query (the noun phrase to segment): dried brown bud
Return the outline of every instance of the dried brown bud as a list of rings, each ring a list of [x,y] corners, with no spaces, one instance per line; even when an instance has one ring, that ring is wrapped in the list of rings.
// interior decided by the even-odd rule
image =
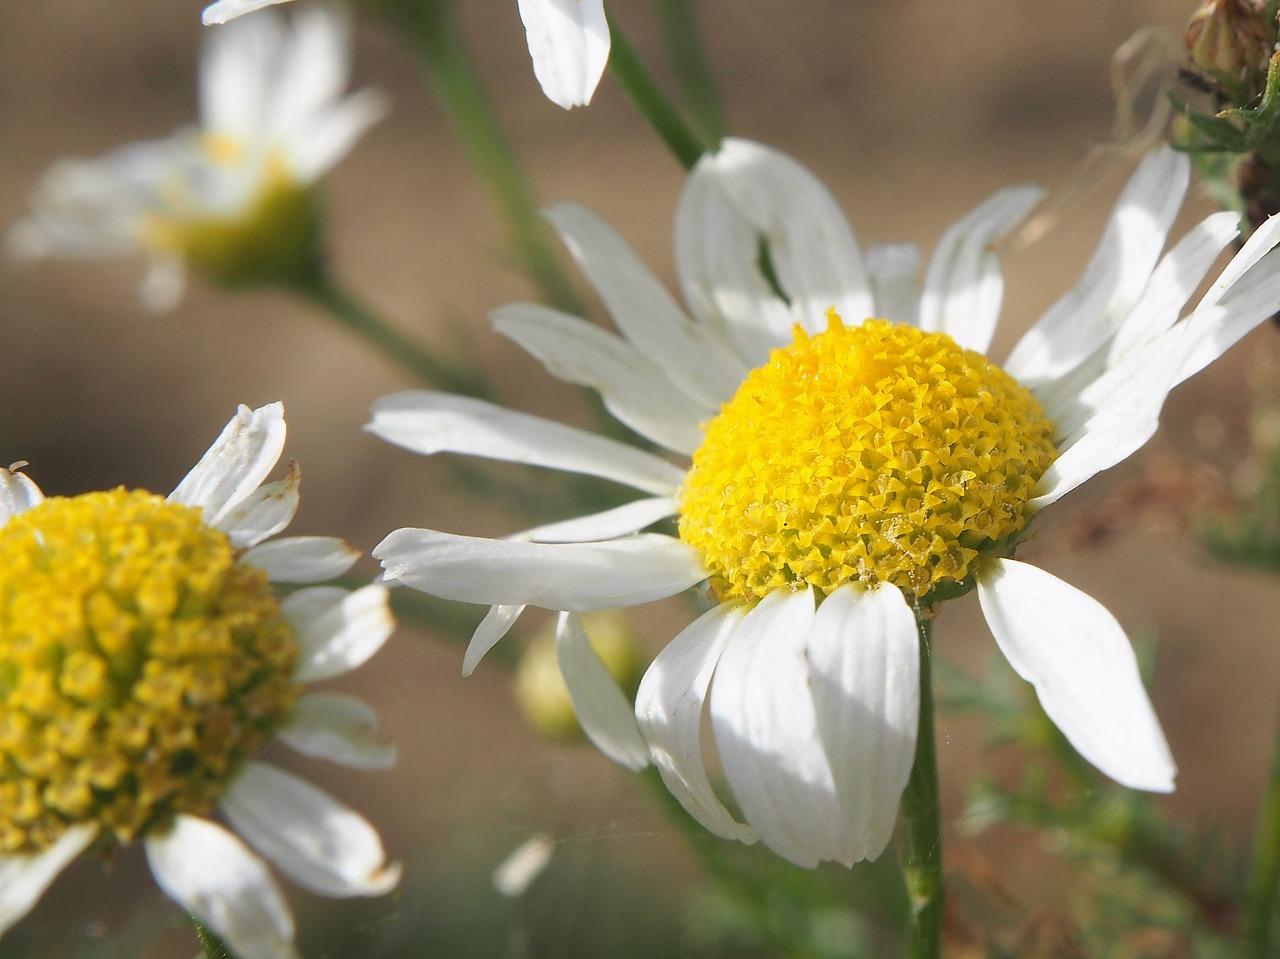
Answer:
[[[1235,84],[1244,83],[1250,96],[1260,90],[1275,43],[1274,24],[1267,23],[1261,0],[1206,0],[1194,14],[1186,29],[1185,42],[1193,63],[1201,70],[1215,77]]]

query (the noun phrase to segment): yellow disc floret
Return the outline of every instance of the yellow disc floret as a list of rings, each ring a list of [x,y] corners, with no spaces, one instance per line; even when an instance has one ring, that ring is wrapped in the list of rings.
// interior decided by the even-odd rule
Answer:
[[[847,583],[892,583],[913,600],[926,602],[965,590],[981,552],[1008,549],[1029,520],[1027,505],[1037,482],[1054,459],[1053,429],[1032,394],[979,353],[959,348],[950,337],[876,319],[847,328],[831,309],[828,330],[812,337],[797,327],[793,346],[775,350],[767,364],[751,372],[731,401],[708,425],[680,495],[680,538],[703,552],[713,588],[721,599],[756,599],[779,587],[807,583],[824,595]]]
[[[207,813],[230,778],[289,713],[298,688],[291,677],[299,649],[263,571],[241,562],[227,535],[204,524],[201,509],[170,503],[148,492],[119,490],[46,500],[0,527],[0,849],[0,855],[35,852],[50,846],[69,825],[95,821],[109,838],[123,843],[167,823],[179,812]]]

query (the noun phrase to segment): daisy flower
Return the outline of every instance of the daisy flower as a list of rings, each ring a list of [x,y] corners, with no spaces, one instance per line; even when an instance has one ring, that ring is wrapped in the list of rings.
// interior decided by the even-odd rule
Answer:
[[[8,237],[11,252],[26,257],[94,257],[141,253],[150,264],[140,291],[144,305],[156,311],[171,309],[181,296],[188,264],[231,286],[285,279],[311,267],[320,229],[311,188],[385,112],[382,98],[372,89],[343,97],[350,66],[349,19],[336,8],[320,7],[300,13],[288,27],[275,14],[252,18],[207,36],[200,62],[200,127],[180,130],[165,139],[128,145],[94,160],[62,159],[47,172],[31,197],[32,213],[12,228]]]
[[[548,99],[565,109],[589,104],[607,64],[611,45],[610,33],[602,0],[517,0],[536,77]],[[285,0],[219,0],[203,10],[204,24],[218,24]]]
[[[374,584],[357,590],[311,585],[277,597],[271,583],[310,584],[343,574],[359,555],[339,539],[294,536],[263,542],[288,525],[298,504],[299,471],[291,464],[287,478],[264,484],[283,448],[286,423],[279,403],[253,410],[242,406],[214,444],[167,499],[138,489],[46,498],[23,473],[0,471],[0,710],[0,935],[24,916],[65,867],[92,847],[103,851],[141,841],[160,888],[224,940],[240,959],[284,959],[295,956],[293,918],[265,863],[232,832],[208,818],[216,805],[239,836],[301,885],[319,894],[339,897],[383,895],[397,883],[400,866],[387,863],[378,834],[366,820],[308,782],[255,758],[273,734],[300,753],[360,768],[386,768],[395,761],[395,747],[377,740],[377,719],[366,703],[333,691],[301,694],[302,685],[355,669],[381,647],[393,628],[386,588]]]
[[[798,865],[874,858],[887,846],[913,759],[920,707],[918,622],[940,602],[974,589],[998,646],[1080,754],[1122,785],[1151,791],[1171,791],[1176,770],[1121,626],[1099,603],[1061,580],[1012,556],[1036,513],[1140,448],[1154,432],[1164,397],[1280,306],[1279,220],[1260,227],[1186,316],[1182,308],[1238,230],[1235,214],[1212,215],[1160,256],[1189,179],[1187,158],[1166,148],[1149,154],[1125,187],[1083,277],[1035,323],[1000,367],[987,357],[1002,299],[1002,274],[991,244],[1021,221],[1042,196],[1036,187],[1020,186],[998,192],[944,232],[918,284],[919,254],[908,245],[874,246],[864,254],[830,193],[794,159],[756,143],[731,139],[695,167],[682,194],[676,219],[676,265],[690,312],[684,312],[617,234],[585,208],[562,204],[547,215],[612,314],[619,335],[539,305],[511,304],[493,313],[495,325],[566,381],[596,388],[612,415],[672,455],[658,455],[574,428],[456,396],[416,391],[385,397],[374,406],[370,431],[418,453],[456,452],[588,474],[628,485],[645,495],[621,507],[494,540],[421,529],[398,529],[374,550],[389,578],[447,599],[492,605],[465,657],[468,672],[528,604],[561,611],[560,660],[585,730],[608,755],[632,767],[655,762],[672,793],[711,833],[764,844]],[[661,650],[644,677],[632,713],[583,638],[576,612],[656,601],[705,581],[714,605]],[[701,755],[703,709],[741,822],[716,795]],[[675,516],[679,535],[642,531]]]

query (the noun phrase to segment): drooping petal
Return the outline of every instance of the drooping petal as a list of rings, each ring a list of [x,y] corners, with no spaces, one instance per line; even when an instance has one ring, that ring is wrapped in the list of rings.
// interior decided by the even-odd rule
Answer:
[[[0,856],[0,936],[29,912],[61,872],[88,848],[98,834],[98,826],[91,824],[84,824],[68,828],[55,843],[38,854]]]
[[[470,676],[485,654],[497,644],[509,631],[526,607],[522,605],[493,605],[474,632],[464,656],[462,676]]]
[[[344,693],[319,692],[302,696],[297,700],[286,724],[275,732],[278,737],[297,752],[311,757],[324,759],[350,767],[365,769],[384,769],[393,766],[397,757],[397,746],[379,738],[377,714],[364,701]]]
[[[698,552],[674,538],[655,534],[642,534],[599,543],[543,544],[469,537],[421,529],[401,529],[390,534],[372,552],[382,562],[388,577],[440,598],[487,605],[532,605],[550,609],[578,612],[644,603],[676,594],[706,578]]]
[[[1179,383],[1194,375],[1216,359],[1248,333],[1280,309],[1280,250],[1274,249],[1212,305],[1196,309],[1182,324],[1190,328],[1194,346],[1178,371],[1175,383]],[[1272,240],[1280,239],[1273,231]]]
[[[810,681],[819,732],[831,769],[845,818],[839,855],[832,857],[846,863],[877,858],[890,842],[902,794],[912,770],[919,717],[919,644],[915,618],[899,589],[884,581],[871,591],[852,584],[835,589],[819,606],[808,638]]]
[[[649,762],[648,749],[637,724],[633,708],[593,648],[579,618],[571,613],[561,613],[557,625],[556,638],[557,660],[577,718],[588,739],[613,761],[632,771],[643,769]]]
[[[1013,669],[1033,686],[1046,713],[1083,757],[1123,786],[1160,792],[1173,791],[1176,769],[1162,731],[1142,682],[1131,646],[1115,618],[1091,597],[1036,567],[1008,559],[985,560],[978,578],[979,601],[994,636]]]
[[[304,184],[313,182],[338,163],[367,131],[386,116],[391,106],[387,99],[379,90],[365,89],[348,96],[333,104],[331,108],[292,135],[287,144],[294,175]]]
[[[598,435],[466,397],[426,391],[411,391],[383,397],[373,405],[367,430],[385,440],[423,455],[451,452],[592,475],[659,495],[672,495],[683,479],[683,470],[651,454]]]
[[[1252,270],[1280,241],[1280,217],[1272,215],[1255,229],[1210,288],[1197,306],[1198,308],[1214,304],[1223,299],[1226,295],[1244,275]]]
[[[398,883],[401,870],[398,863],[388,863],[378,834],[367,820],[316,787],[291,774],[259,762],[249,762],[232,781],[219,804],[233,827],[258,851],[300,885],[322,895],[337,897],[376,896],[387,893]]]
[[[296,681],[305,683],[333,677],[357,668],[378,651],[394,629],[395,623],[389,608],[388,590],[380,585],[370,585],[354,591],[333,587],[312,587],[294,592],[281,602],[281,612],[293,628],[300,650],[294,677]]]
[[[292,916],[279,889],[263,862],[227,830],[209,821],[179,813],[169,831],[146,839],[146,854],[157,883],[168,896],[210,928],[239,959],[297,959]]]
[[[278,3],[285,2],[285,0],[218,0],[204,9],[202,16],[202,22],[206,25],[222,24],[238,16]]]
[[[985,353],[993,338],[1003,296],[1003,278],[998,258],[991,245],[1020,223],[1045,194],[1037,186],[1023,185],[999,191],[949,228],[940,239],[928,266],[920,306],[920,327],[926,331],[947,333],[962,347]]]
[[[264,571],[272,582],[298,584],[321,582],[342,575],[359,559],[361,553],[339,538],[310,536],[281,538],[262,543],[247,550],[242,557],[243,561]]]
[[[633,501],[599,513],[544,525],[527,530],[513,538],[542,543],[566,543],[610,540],[634,533],[678,512],[678,505],[673,497],[657,497]]]
[[[169,497],[169,501],[203,508],[205,524],[216,527],[237,507],[256,490],[278,461],[284,445],[286,429],[282,404],[277,402],[254,410],[242,405],[214,443]]]
[[[920,313],[920,292],[918,282],[920,251],[911,243],[874,244],[866,253],[866,266],[874,298],[873,316],[895,322],[918,325]]]
[[[815,614],[813,593],[807,588],[797,592],[777,588],[746,614],[719,658],[711,694],[711,719],[723,769],[748,825],[770,849],[797,865],[808,867],[841,856],[844,816],[825,749],[818,728],[806,651]]]
[[[535,74],[547,97],[562,108],[568,109],[589,103],[606,66],[610,49],[610,35],[602,0],[519,0],[519,12],[524,25]]]
[[[0,527],[4,526],[11,517],[25,512],[41,502],[45,498],[36,483],[19,471],[0,468]]]
[[[635,713],[652,759],[668,789],[689,813],[714,835],[749,843],[757,839],[751,828],[738,822],[715,794],[702,760],[701,731],[704,704],[718,659],[746,611],[742,606],[722,603],[701,616],[678,635],[658,654],[644,676],[636,696]]]
[[[237,548],[251,547],[285,529],[293,519],[300,501],[300,471],[296,463],[290,461],[288,474],[284,479],[261,485],[225,515],[219,527]]]

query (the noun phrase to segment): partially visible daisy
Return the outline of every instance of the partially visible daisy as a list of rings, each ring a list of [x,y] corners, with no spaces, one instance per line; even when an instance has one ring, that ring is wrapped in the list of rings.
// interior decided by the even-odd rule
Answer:
[[[564,109],[589,104],[607,64],[611,45],[610,34],[602,0],[518,0],[520,15],[526,30],[526,36],[535,74],[547,97]],[[204,24],[218,24],[285,0],[219,0],[203,10]]]
[[[0,935],[24,916],[67,865],[86,851],[142,842],[160,888],[224,940],[240,959],[285,959],[296,955],[292,914],[263,861],[229,830],[209,819],[216,806],[240,836],[299,884],[323,896],[379,896],[397,884],[400,866],[387,863],[378,834],[364,818],[302,779],[255,758],[272,735],[301,753],[364,769],[386,768],[396,760],[394,747],[378,740],[376,716],[363,701],[335,692],[302,693],[302,685],[354,670],[380,648],[393,628],[385,587],[306,586],[279,597],[271,584],[310,584],[343,574],[359,555],[339,539],[301,536],[263,542],[288,526],[298,504],[299,470],[276,482],[263,483],[282,452],[286,426],[279,403],[252,410],[242,406],[214,444],[167,499],[144,491],[117,490],[49,499],[21,472],[0,471],[0,768]]]
[[[33,213],[10,230],[9,250],[25,257],[91,257],[141,253],[150,263],[140,294],[145,305],[152,310],[171,309],[181,296],[187,266],[194,266],[226,284],[241,284],[286,278],[312,265],[319,228],[311,188],[385,112],[382,98],[372,89],[343,97],[350,66],[349,18],[336,7],[318,7],[301,12],[288,27],[275,14],[265,14],[208,34],[200,63],[200,125],[159,140],[125,146],[94,160],[62,159],[47,172],[31,198]]]
[[[1151,791],[1171,791],[1176,770],[1121,626],[1095,599],[1011,555],[1034,515],[1094,475],[1130,456],[1154,433],[1165,396],[1280,307],[1279,219],[1260,227],[1186,316],[1182,307],[1237,232],[1234,214],[1211,215],[1160,257],[1189,178],[1187,158],[1166,148],[1148,154],[1124,190],[1084,276],[1023,337],[1001,368],[986,357],[1002,300],[1003,278],[991,244],[1025,218],[1042,193],[1026,185],[1000,191],[945,231],[918,284],[919,254],[910,245],[861,248],[830,193],[794,159],[755,143],[730,139],[691,173],[676,215],[676,260],[691,319],[613,230],[581,206],[559,205],[548,217],[601,296],[621,335],[545,307],[515,303],[494,312],[494,323],[564,380],[596,388],[616,418],[671,453],[669,457],[472,399],[423,391],[388,396],[374,405],[370,431],[418,453],[456,452],[589,474],[628,485],[646,495],[623,506],[494,541],[417,528],[394,531],[374,551],[391,579],[447,599],[492,605],[464,658],[468,673],[528,604],[561,611],[560,661],[585,730],[608,755],[634,768],[652,760],[685,808],[714,834],[765,844],[798,865],[874,858],[886,847],[913,760],[919,712],[917,615],[974,587],[997,644],[1080,754],[1122,785]],[[644,676],[632,716],[585,639],[574,612],[656,601],[705,581],[716,604],[665,647]],[[707,707],[721,766],[744,821],[738,821],[712,789],[699,741]],[[670,517],[678,518],[678,537],[641,530]]]

